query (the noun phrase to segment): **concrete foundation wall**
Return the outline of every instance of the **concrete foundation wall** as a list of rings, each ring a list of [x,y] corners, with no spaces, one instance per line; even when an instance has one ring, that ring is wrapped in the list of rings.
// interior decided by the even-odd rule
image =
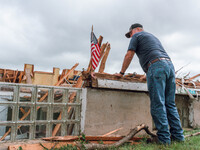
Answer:
[[[122,91],[118,90],[98,89],[94,89],[88,88],[87,91],[87,103],[85,115],[85,127],[84,131],[86,135],[102,135],[113,130],[123,127],[124,128],[119,131],[115,134],[126,135],[130,130],[130,129],[142,123],[143,123],[147,124],[151,129],[152,127],[152,119],[150,113],[150,103],[149,96],[144,92],[140,92]]]
[[[84,131],[86,135],[102,135],[109,132],[122,127],[124,128],[114,134],[125,135],[129,132],[131,128],[133,128],[137,125],[144,123],[148,125],[150,129],[154,128],[150,111],[150,100],[147,92],[130,91],[116,90],[96,88],[87,88],[86,104],[85,111],[84,127]],[[179,114],[182,126],[186,128],[191,127],[190,125],[189,116],[193,118],[196,124],[196,125],[200,125],[200,102],[194,102],[194,109],[190,110],[189,107],[189,97],[186,95],[176,95],[176,104]]]
[[[193,108],[194,114],[194,127],[200,128],[200,101],[194,101],[194,106],[193,104],[194,110]]]

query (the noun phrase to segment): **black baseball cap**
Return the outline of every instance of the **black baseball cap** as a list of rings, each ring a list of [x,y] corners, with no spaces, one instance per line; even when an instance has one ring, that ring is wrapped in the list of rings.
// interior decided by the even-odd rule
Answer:
[[[133,23],[129,29],[129,32],[128,32],[124,35],[128,38],[130,38],[130,32],[135,28],[139,27],[143,28],[143,26],[141,24],[137,23],[134,24]]]

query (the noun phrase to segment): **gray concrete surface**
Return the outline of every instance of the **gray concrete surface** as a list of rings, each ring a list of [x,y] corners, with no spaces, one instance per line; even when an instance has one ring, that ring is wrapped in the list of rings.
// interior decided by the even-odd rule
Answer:
[[[144,92],[135,92],[115,90],[101,89],[94,89],[88,88],[87,95],[87,104],[85,118],[85,131],[86,135],[102,135],[110,131],[123,127],[124,128],[116,133],[117,134],[122,135],[126,135],[130,130],[130,129],[135,127],[135,126],[140,124],[143,123],[147,124],[151,129],[152,127],[152,119],[150,113],[150,106],[149,108],[150,103],[148,95]]]
[[[131,128],[133,128],[137,125],[144,123],[148,125],[151,129],[154,127],[152,122],[152,118],[150,114],[150,102],[149,97],[147,92],[140,92],[117,90],[94,88],[87,88],[87,95],[85,115],[85,121],[84,132],[88,135],[102,135],[113,130],[123,127],[123,129],[114,134],[121,135],[125,135],[129,132]],[[189,122],[189,113],[194,113],[194,119],[198,125],[200,122],[200,117],[199,113],[200,109],[200,102],[196,102],[199,104],[195,104],[194,112],[190,112],[188,107],[189,103],[189,97],[186,95],[176,95],[176,103],[181,120],[182,126],[186,128],[190,127]]]

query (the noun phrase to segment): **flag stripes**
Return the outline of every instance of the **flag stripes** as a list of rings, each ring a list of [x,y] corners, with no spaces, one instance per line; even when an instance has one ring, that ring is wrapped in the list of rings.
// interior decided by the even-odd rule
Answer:
[[[96,37],[92,31],[91,36],[91,50],[92,64],[92,69],[95,70],[99,63],[100,57],[100,51],[101,51],[98,43]]]

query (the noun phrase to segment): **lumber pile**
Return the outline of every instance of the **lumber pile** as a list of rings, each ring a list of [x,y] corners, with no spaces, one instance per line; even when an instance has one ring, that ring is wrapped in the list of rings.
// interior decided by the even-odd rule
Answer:
[[[56,84],[62,77],[70,71],[70,69],[63,69],[60,75],[60,69],[58,68],[53,68],[53,72],[35,71],[34,70],[34,65],[30,64],[24,64],[24,69],[23,71],[7,69],[0,69],[0,82],[20,83],[26,84],[43,85],[47,85],[52,86]],[[73,70],[69,75],[68,77],[64,79],[60,85],[61,86],[70,87],[74,86],[77,82],[78,79],[81,75],[81,71]]]
[[[120,137],[104,136],[84,136],[86,135],[78,136],[71,136],[57,137],[53,137],[43,138],[43,140],[48,141],[50,142],[48,144],[47,142],[36,144],[31,144],[13,145],[8,147],[9,150],[14,150],[19,148],[20,147],[24,150],[29,150],[36,149],[40,150],[45,149],[50,149],[59,148],[65,144],[65,146],[68,146],[68,144],[72,144],[71,145],[76,147],[81,150],[82,149],[90,150],[97,149],[103,149],[116,148],[120,146],[125,143],[134,144],[140,144],[140,141],[145,138],[135,137],[135,136],[137,133],[143,130],[152,137],[158,137],[153,133],[151,132],[145,124],[141,124],[130,130],[130,132],[125,137],[119,136]],[[108,135],[110,134],[106,134],[104,135]]]
[[[86,135],[78,136],[72,136],[56,137],[52,137],[44,138],[42,139],[49,142],[47,142],[36,144],[31,144],[13,145],[8,147],[9,150],[14,150],[19,148],[20,147],[24,150],[29,150],[36,149],[40,150],[45,149],[50,149],[59,148],[62,146],[70,144],[78,148],[79,149],[88,149],[86,150],[95,149],[107,149],[113,147],[118,147],[125,143],[134,144],[139,144],[142,142],[139,142],[145,138],[138,137],[134,137],[136,134],[142,130],[144,130],[150,135],[153,137],[157,136],[156,135],[149,131],[148,126],[144,125],[146,124],[141,124],[132,129],[131,130],[125,137],[120,136],[116,137],[110,136],[84,136]]]
[[[23,75],[23,71],[14,70],[6,69],[0,69],[0,82],[6,82],[17,83],[21,83]]]
[[[176,78],[176,82],[177,86],[183,86],[189,88],[196,88],[200,89],[200,81],[198,80],[195,81],[194,79],[200,76],[200,74],[198,74],[194,76],[189,78]]]

